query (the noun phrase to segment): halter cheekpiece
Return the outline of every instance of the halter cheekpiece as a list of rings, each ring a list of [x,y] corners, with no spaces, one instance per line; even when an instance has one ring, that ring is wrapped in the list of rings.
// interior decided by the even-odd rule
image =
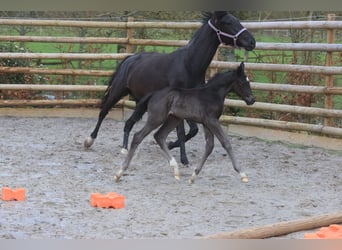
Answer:
[[[237,43],[236,43],[239,36],[242,33],[248,29],[244,28],[243,28],[238,32],[234,35],[233,35],[223,32],[215,27],[211,22],[212,21],[208,20],[208,24],[216,33],[219,40],[221,44],[227,44],[223,42],[221,38],[221,35],[227,37],[232,38],[234,42],[234,48],[238,48]]]

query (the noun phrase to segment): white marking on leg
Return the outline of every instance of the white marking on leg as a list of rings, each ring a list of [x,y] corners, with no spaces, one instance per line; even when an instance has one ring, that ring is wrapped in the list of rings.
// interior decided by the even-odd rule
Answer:
[[[87,148],[91,147],[91,146],[94,142],[95,139],[91,137],[88,137],[84,142],[84,147]]]
[[[242,172],[240,174],[241,178],[241,181],[244,182],[248,182],[248,178],[246,174]]]
[[[128,154],[128,150],[124,148],[122,148],[120,152],[122,153],[120,154],[127,155]]]
[[[197,176],[195,172],[194,171],[190,179],[189,180],[189,184],[193,184]]]
[[[123,173],[123,171],[121,168],[114,177],[114,178],[117,183],[120,179]]]
[[[172,158],[169,163],[171,168],[172,166],[174,170],[174,175],[177,180],[181,179],[180,178],[180,175],[177,161],[172,157]]]

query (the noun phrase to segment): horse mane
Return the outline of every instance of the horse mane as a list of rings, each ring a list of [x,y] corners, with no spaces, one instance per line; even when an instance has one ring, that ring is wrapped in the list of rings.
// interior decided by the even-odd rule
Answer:
[[[205,11],[203,11],[202,14],[202,23],[207,23],[214,14],[213,12]],[[227,14],[227,11],[215,11],[218,16],[223,16]]]
[[[207,23],[209,21],[213,14],[212,12],[205,11],[203,12],[202,13],[202,23]]]

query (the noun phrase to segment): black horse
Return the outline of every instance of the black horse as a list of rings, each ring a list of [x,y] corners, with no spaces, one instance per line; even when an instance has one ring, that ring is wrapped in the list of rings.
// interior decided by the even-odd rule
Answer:
[[[197,84],[204,84],[206,71],[220,43],[226,44],[251,50],[255,49],[255,40],[251,34],[244,28],[236,17],[224,11],[219,11],[212,13],[205,13],[202,26],[194,35],[187,45],[169,54],[153,53],[140,53],[129,56],[123,60],[112,77],[102,100],[98,121],[95,128],[89,137],[85,140],[84,145],[87,148],[92,145],[97,135],[102,122],[112,107],[123,97],[129,94],[133,97],[136,102],[150,92],[169,86],[175,87],[192,88]],[[189,164],[185,151],[185,141],[195,136],[198,130],[197,125],[191,121],[189,123],[190,131],[185,137],[184,125],[183,121],[177,128],[178,141],[169,145],[170,149],[179,145],[181,149],[181,162],[185,165]],[[136,121],[130,117],[126,122],[124,129],[123,149],[127,149],[129,133]]]
[[[161,126],[154,135],[155,140],[157,141],[170,165],[174,170],[175,179],[179,179],[179,171],[177,162],[171,154],[166,144],[166,139],[169,133],[184,119],[190,120],[197,123],[201,123],[204,129],[206,142],[205,153],[190,179],[189,182],[193,183],[196,177],[200,172],[206,160],[212,151],[214,146],[214,135],[216,136],[229,155],[234,168],[240,175],[243,182],[248,182],[247,176],[236,163],[232,150],[231,144],[220,125],[219,120],[223,110],[225,97],[230,92],[234,92],[245,101],[247,105],[252,105],[255,101],[248,78],[244,71],[244,65],[242,62],[236,70],[217,74],[205,85],[197,88],[189,89],[170,87],[150,93],[140,100],[132,116],[139,120],[147,108],[148,116],[146,123],[142,129],[134,134],[130,149],[126,158],[121,168],[115,176],[117,182],[128,167],[136,149],[145,137],[153,130]]]

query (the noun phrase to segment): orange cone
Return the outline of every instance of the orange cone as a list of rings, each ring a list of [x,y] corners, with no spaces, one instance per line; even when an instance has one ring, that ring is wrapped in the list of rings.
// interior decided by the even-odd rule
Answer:
[[[90,204],[95,207],[108,208],[113,208],[117,209],[125,207],[124,206],[124,196],[122,195],[120,195],[114,192],[110,192],[106,194],[105,195],[100,193],[92,193],[90,199]]]
[[[319,229],[316,233],[305,233],[304,236],[305,239],[342,239],[342,225],[339,225],[333,224],[328,227],[323,227]]]
[[[25,189],[23,188],[12,189],[7,187],[3,187],[2,190],[2,200],[7,201],[15,200],[20,201],[26,200],[25,199]]]

